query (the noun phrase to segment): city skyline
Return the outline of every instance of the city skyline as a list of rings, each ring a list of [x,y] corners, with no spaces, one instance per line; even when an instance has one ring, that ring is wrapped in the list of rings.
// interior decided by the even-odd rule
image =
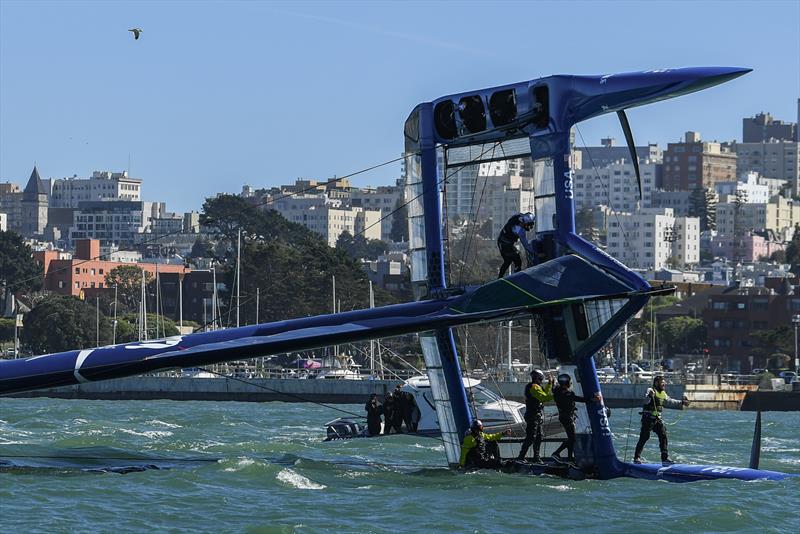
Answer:
[[[397,157],[402,149],[401,123],[416,103],[459,90],[562,73],[616,72],[682,65],[739,65],[754,68],[754,72],[707,95],[687,97],[629,112],[637,144],[677,142],[686,130],[697,130],[708,140],[741,139],[741,119],[763,111],[785,121],[796,121],[799,71],[798,61],[786,61],[785,50],[798,49],[800,5],[786,2],[720,4],[712,2],[686,4],[570,3],[580,10],[566,10],[563,3],[494,4],[491,11],[478,4],[340,4],[220,3],[188,4],[1,2],[0,10],[0,181],[24,182],[36,162],[43,177],[88,176],[95,170],[127,171],[145,181],[144,199],[165,201],[173,211],[199,210],[204,199],[221,191],[238,193],[243,184],[267,188],[302,177],[321,179],[339,176]],[[623,139],[614,117],[603,117],[581,125],[577,144],[595,145],[605,135]],[[392,184],[400,174],[399,163],[354,179],[356,186]],[[532,24],[530,34],[506,29],[511,16],[516,20],[554,19],[564,24]],[[773,27],[756,40],[746,38],[754,20]],[[587,46],[598,27],[625,27],[625,31],[602,31],[602,46]],[[126,30],[133,26],[144,30],[138,41]],[[671,27],[681,27],[681,35],[671,36]],[[657,19],[658,25],[640,23]]]

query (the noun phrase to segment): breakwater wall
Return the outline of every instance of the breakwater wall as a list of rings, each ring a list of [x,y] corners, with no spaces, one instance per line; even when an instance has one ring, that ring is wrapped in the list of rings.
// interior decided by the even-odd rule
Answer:
[[[44,397],[70,399],[105,400],[152,400],[157,399],[180,400],[263,402],[275,401],[294,402],[357,403],[365,402],[373,392],[381,397],[402,381],[395,380],[263,379],[249,379],[245,381],[223,378],[149,377],[134,377],[87,383],[74,386],[33,391],[9,395],[13,397]],[[605,402],[611,408],[633,407],[640,406],[648,386],[644,384],[603,384],[602,389]],[[524,402],[524,383],[484,381],[483,385],[510,400]],[[681,398],[684,393],[683,385],[670,385],[667,392],[674,398]]]

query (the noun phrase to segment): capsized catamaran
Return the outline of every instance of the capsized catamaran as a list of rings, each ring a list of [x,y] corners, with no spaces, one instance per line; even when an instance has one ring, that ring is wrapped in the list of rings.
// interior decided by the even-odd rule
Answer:
[[[460,443],[471,422],[452,326],[517,318],[535,318],[540,326],[542,348],[551,359],[558,359],[562,371],[572,375],[577,393],[592,399],[600,390],[593,357],[652,296],[666,289],[650,287],[641,277],[575,234],[569,130],[576,123],[610,111],[618,113],[635,162],[633,139],[624,109],[700,90],[746,74],[747,68],[685,68],[599,76],[556,76],[445,97],[416,106],[405,123],[405,134],[412,279],[416,302],[167,338],[0,362],[0,394],[136,375],[164,369],[189,367],[418,332],[448,463],[458,464]],[[440,190],[450,168],[510,158],[530,158],[534,174],[537,235],[545,251],[541,263],[506,278],[468,289],[446,287]],[[583,475],[607,479],[624,476],[675,481],[723,478],[776,480],[795,475],[752,469],[711,466],[628,464],[617,459],[601,396],[580,410],[576,456]],[[445,156],[439,169],[439,150]],[[530,465],[530,473],[543,472]]]

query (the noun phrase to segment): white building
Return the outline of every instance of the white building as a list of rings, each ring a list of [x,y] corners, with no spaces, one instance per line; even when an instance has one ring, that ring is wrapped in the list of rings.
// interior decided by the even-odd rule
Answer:
[[[800,167],[800,142],[771,140],[770,142],[754,143],[733,143],[732,148],[738,156],[738,170],[743,171],[754,171],[765,177],[790,181],[793,195],[799,195]]]
[[[787,199],[781,196],[775,196],[767,203],[744,203],[739,206],[734,202],[717,203],[716,208],[716,229],[721,235],[734,236],[737,228],[741,232],[766,229],[771,230],[781,236],[791,232],[795,224],[800,223],[800,204],[792,200]]]
[[[766,204],[770,198],[770,189],[769,185],[759,182],[759,177],[758,173],[752,172],[744,172],[736,182],[719,182],[715,184],[715,190],[719,197],[719,202],[734,202],[738,191],[742,202],[756,204]]]
[[[381,212],[377,210],[366,209],[359,207],[346,207],[338,200],[330,200],[324,195],[305,195],[283,199],[272,204],[271,207],[277,211],[287,220],[300,224],[321,235],[327,242],[329,246],[334,247],[340,235],[346,231],[353,235],[360,234],[369,239],[381,239]]]
[[[657,190],[652,192],[651,197],[650,207],[655,208],[668,208],[672,209],[675,216],[688,216],[691,209],[691,191],[671,191]]]
[[[586,168],[576,170],[573,177],[575,209],[592,209],[600,205],[606,205],[615,210],[628,212],[636,210],[639,199],[639,191],[634,166],[629,160],[619,160],[601,168]],[[650,207],[652,193],[655,189],[656,180],[659,164],[656,160],[644,160],[640,165],[640,173],[642,181],[642,207]]]
[[[675,217],[672,210],[668,208],[647,208],[631,213],[614,213],[608,217],[608,253],[631,268],[644,269],[660,269],[666,266],[671,257],[677,265],[691,265],[699,262],[699,219],[692,217]]]
[[[103,201],[81,201],[73,213],[73,224],[69,230],[69,237],[70,247],[74,247],[76,239],[99,239],[102,246],[116,245],[122,248],[131,246],[135,243],[137,234],[148,232],[152,219],[164,218],[165,210],[165,203],[157,202],[127,201],[118,200],[107,200]]]
[[[59,208],[77,208],[80,201],[115,200],[141,201],[141,179],[128,177],[127,171],[116,173],[108,171],[94,171],[91,178],[84,179],[76,176],[60,179],[51,179],[50,207]]]
[[[390,235],[392,226],[393,212],[397,206],[397,202],[402,199],[403,193],[403,186],[399,183],[393,186],[384,186],[360,188],[352,188],[350,194],[350,202],[353,207],[359,207],[370,210],[379,210],[383,218],[381,222],[381,238],[385,241],[390,241]]]

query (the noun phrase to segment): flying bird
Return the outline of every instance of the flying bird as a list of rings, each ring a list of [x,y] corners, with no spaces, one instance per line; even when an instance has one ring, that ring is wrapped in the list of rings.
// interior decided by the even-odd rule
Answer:
[[[137,41],[140,35],[143,31],[141,28],[134,28],[127,30],[133,33],[135,41],[136,39]]]

